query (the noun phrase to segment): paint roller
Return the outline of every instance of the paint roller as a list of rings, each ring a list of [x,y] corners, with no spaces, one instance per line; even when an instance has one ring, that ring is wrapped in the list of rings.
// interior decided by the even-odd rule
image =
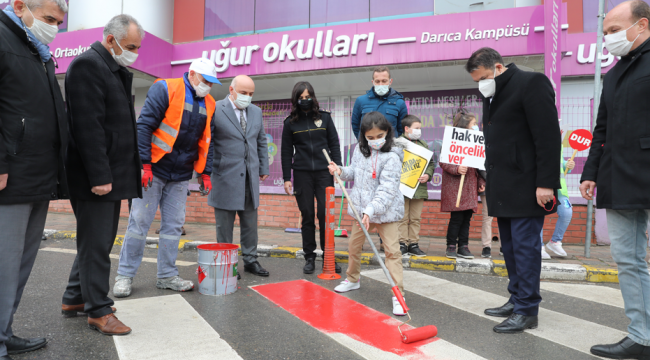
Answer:
[[[392,291],[405,312],[408,316],[409,320],[399,325],[398,328],[404,343],[411,343],[437,336],[438,331],[436,326],[429,325],[418,328],[406,330],[402,331],[401,327],[409,323],[412,319],[402,294],[399,288],[395,283],[378,252],[367,230],[362,223],[362,219],[356,209],[341,180],[335,171],[334,176],[348,200],[350,206],[360,227],[364,233],[382,269],[390,284]],[[332,163],[328,153],[324,148],[323,151],[328,162],[328,163]]]

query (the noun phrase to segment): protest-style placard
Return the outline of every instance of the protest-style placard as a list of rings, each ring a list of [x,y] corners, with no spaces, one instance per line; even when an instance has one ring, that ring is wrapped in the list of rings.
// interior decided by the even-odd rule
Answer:
[[[439,162],[476,168],[481,170],[485,170],[485,154],[484,137],[483,132],[447,126],[443,136],[443,142]]]
[[[569,144],[574,150],[574,151],[569,161],[573,161],[578,151],[583,151],[589,149],[592,143],[593,136],[589,130],[584,129],[580,129],[572,132],[569,136]],[[564,173],[565,177],[568,171],[568,167]]]
[[[424,173],[433,155],[433,152],[421,146],[414,144],[409,141],[404,151],[404,158],[402,166],[400,189],[403,195],[409,198],[413,197],[418,186],[426,186],[426,184],[420,184],[419,179]]]
[[[485,140],[482,131],[477,131],[448,126],[445,130],[443,137],[443,143],[439,162],[485,170]],[[461,177],[456,206],[459,207],[465,175],[465,173]]]

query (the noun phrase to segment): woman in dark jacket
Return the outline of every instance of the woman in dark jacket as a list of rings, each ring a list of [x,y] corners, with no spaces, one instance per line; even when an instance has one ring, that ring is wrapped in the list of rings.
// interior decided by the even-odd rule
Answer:
[[[295,194],[297,203],[302,215],[302,237],[306,263],[303,270],[304,274],[312,274],[315,270],[315,250],[317,246],[315,240],[314,197],[317,201],[317,213],[320,230],[320,246],[323,251],[325,247],[325,189],[330,186],[334,186],[333,179],[328,170],[328,162],[321,150],[327,149],[331,158],[336,164],[341,165],[341,154],[338,134],[330,113],[324,110],[320,109],[313,88],[309,82],[297,82],[292,92],[292,112],[284,121],[281,149],[281,157],[285,190],[288,195]],[[294,187],[292,192],[292,176],[291,169],[293,169]],[[340,274],[341,270],[337,263],[336,272]]]

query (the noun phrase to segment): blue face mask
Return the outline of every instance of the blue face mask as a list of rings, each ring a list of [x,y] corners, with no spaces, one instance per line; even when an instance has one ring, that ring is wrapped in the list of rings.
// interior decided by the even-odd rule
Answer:
[[[472,125],[472,130],[477,131],[479,131],[479,129],[478,125],[474,125],[473,127]]]

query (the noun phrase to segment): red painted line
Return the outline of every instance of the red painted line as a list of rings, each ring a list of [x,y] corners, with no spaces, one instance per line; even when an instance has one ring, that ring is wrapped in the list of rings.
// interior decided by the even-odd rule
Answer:
[[[402,322],[366,306],[306,280],[298,280],[286,282],[254,286],[253,289],[283,309],[324,333],[340,333],[356,340],[384,351],[411,358],[426,357],[418,348],[423,345],[435,341],[435,338],[418,342],[414,344],[403,344],[397,326]],[[404,330],[414,329],[408,325],[401,328]],[[386,303],[391,299],[386,295]]]

